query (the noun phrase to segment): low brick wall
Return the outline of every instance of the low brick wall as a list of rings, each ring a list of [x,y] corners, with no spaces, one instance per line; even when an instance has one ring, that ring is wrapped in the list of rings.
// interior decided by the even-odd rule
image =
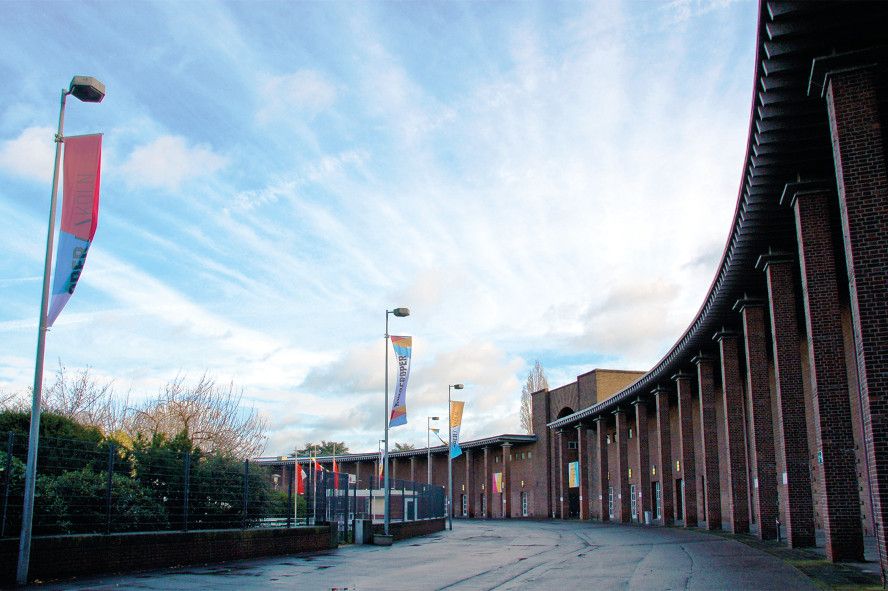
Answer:
[[[428,534],[445,530],[445,518],[434,519],[406,522],[390,522],[390,531],[395,541]],[[384,524],[374,524],[373,529],[373,534],[384,534]]]
[[[336,524],[328,526],[304,527],[295,528],[202,530],[187,532],[161,532],[33,537],[30,558],[29,580],[46,580],[104,573],[127,572],[180,565],[217,562],[266,556],[326,550],[337,548]],[[18,556],[18,538],[0,539],[0,583],[14,583]]]

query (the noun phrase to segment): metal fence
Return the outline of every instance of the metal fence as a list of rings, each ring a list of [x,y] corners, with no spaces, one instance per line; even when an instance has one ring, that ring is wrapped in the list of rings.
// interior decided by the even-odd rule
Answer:
[[[301,464],[302,487],[293,463],[269,464],[204,453],[193,448],[186,439],[140,441],[124,446],[102,439],[68,439],[42,436],[39,443],[33,535],[73,534],[259,527],[290,527],[331,522],[339,524],[340,541],[351,540],[354,518],[382,520],[384,492],[375,478],[363,483],[348,475]],[[0,537],[17,537],[20,533],[28,436],[11,432],[0,443],[0,491],[3,509],[0,518]],[[444,516],[444,488],[405,481],[391,480],[391,513],[393,521],[420,519]]]

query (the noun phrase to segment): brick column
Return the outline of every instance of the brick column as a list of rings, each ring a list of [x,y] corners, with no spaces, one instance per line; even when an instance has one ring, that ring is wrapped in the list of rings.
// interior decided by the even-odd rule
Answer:
[[[581,423],[576,426],[577,431],[578,475],[579,519],[582,520],[589,518],[585,503],[588,496],[583,459],[583,454],[588,449],[584,440],[584,434],[587,428]]]
[[[600,512],[600,518],[602,522],[609,521],[608,500],[608,474],[609,470],[608,463],[607,435],[606,430],[607,426],[606,419],[602,414],[593,418],[596,425],[596,440],[597,456],[596,469],[598,484],[597,494]]]
[[[752,422],[750,441],[750,458],[753,477],[752,501],[759,522],[758,537],[763,540],[776,539],[777,535],[776,521],[778,517],[776,463],[773,439],[773,426],[768,366],[767,337],[765,320],[764,301],[746,298],[735,303],[734,310],[741,314],[743,326],[746,365],[747,391]]]
[[[706,529],[711,530],[721,529],[721,505],[720,482],[719,453],[717,435],[717,420],[714,381],[714,366],[712,357],[701,354],[691,359],[697,368],[697,372],[702,448],[702,453],[700,470],[704,477],[704,490],[700,492],[705,496],[705,511]]]
[[[660,385],[652,391],[656,400],[656,413],[658,448],[658,466],[661,494],[662,525],[671,525],[674,521],[673,486],[671,444],[669,413],[669,390]]]
[[[617,520],[624,523],[631,521],[631,500],[629,492],[628,471],[628,429],[625,411],[621,407],[613,411],[615,419],[615,429],[614,436],[618,452],[615,489],[617,495],[618,515]]]
[[[410,456],[410,480],[416,483],[416,456]]]
[[[799,329],[796,316],[796,301],[793,274],[794,259],[785,253],[773,253],[759,258],[756,266],[765,272],[767,280],[777,402],[778,445],[783,446],[786,470],[784,475],[785,493],[781,498],[785,518],[786,537],[790,548],[815,546],[813,507],[809,469],[809,455],[805,414],[798,411],[805,406],[802,382]]]
[[[743,392],[740,374],[738,355],[738,338],[736,334],[723,330],[715,334],[714,338],[719,344],[720,349],[725,428],[727,444],[728,479],[727,488],[729,500],[728,522],[731,533],[749,533],[748,483],[746,454]]]
[[[833,197],[828,190],[798,190],[785,195],[793,206],[795,213],[808,341],[809,365],[814,413],[816,444],[822,454],[822,463],[817,463],[816,470],[823,484],[823,526],[826,537],[826,553],[830,560],[863,560],[863,542],[857,481],[855,450],[841,319],[841,312],[831,231],[829,202]]]
[[[679,432],[681,467],[680,472],[684,481],[683,491],[684,523],[685,527],[697,527],[696,469],[695,456],[692,401],[693,397],[692,386],[693,374],[680,372],[671,377],[676,383],[679,416]]]
[[[871,491],[874,505],[873,514],[882,563],[883,583],[888,565],[888,535],[885,530],[888,517],[888,437],[888,374],[888,315],[885,310],[888,299],[888,207],[888,166],[876,86],[875,68],[846,69],[827,75],[826,94],[836,172],[850,296],[852,321]]]
[[[640,489],[640,502],[637,503],[639,523],[645,523],[644,518],[645,512],[652,511],[651,486],[650,460],[648,437],[648,405],[645,399],[639,397],[632,403],[635,408],[636,429],[637,431],[635,441],[637,454],[639,459],[638,470],[638,478]]]
[[[485,446],[483,449],[483,469],[484,481],[481,487],[482,491],[485,495],[485,510],[482,517],[486,519],[491,519],[491,508],[492,506],[491,495],[492,486],[491,488],[492,479],[490,470],[489,453],[489,447]]]
[[[503,518],[507,519],[511,518],[511,489],[511,475],[510,470],[511,464],[510,457],[512,444],[506,443],[502,445],[503,468],[503,482],[502,505],[502,510]]]
[[[473,451],[469,449],[464,450],[465,458],[465,464],[466,468],[465,475],[465,493],[467,496],[467,509],[468,517],[475,517],[475,498],[476,494],[475,487],[473,465]]]
[[[561,519],[566,519],[566,509],[567,501],[565,495],[565,472],[566,440],[563,429],[556,430],[557,466],[558,479],[557,483],[558,489],[558,498],[557,502],[558,516]]]

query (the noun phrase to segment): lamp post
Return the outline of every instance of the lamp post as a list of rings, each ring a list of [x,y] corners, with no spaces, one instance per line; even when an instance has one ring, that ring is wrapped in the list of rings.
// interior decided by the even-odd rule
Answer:
[[[433,419],[435,421],[439,420],[439,417],[427,417],[427,484],[431,486],[431,474],[430,451],[430,436],[431,430],[430,423]]]
[[[464,388],[464,384],[460,384],[448,385],[448,497],[447,501],[448,507],[448,529],[452,531],[452,517],[453,513],[452,504],[452,446],[453,441],[452,428],[451,393],[452,389],[460,390]]]
[[[31,540],[39,431],[45,347],[45,338],[47,330],[47,317],[57,201],[59,169],[61,158],[61,146],[64,140],[63,134],[65,109],[67,96],[71,95],[83,102],[97,103],[102,101],[105,95],[105,85],[93,77],[83,76],[74,76],[68,89],[61,91],[60,109],[57,132],[54,138],[56,144],[45,260],[34,379],[28,449],[17,572],[17,583],[21,585],[27,583]]]
[[[389,338],[388,326],[389,314],[399,317],[406,317],[410,315],[409,309],[404,307],[399,307],[392,310],[386,310],[385,337],[385,394],[384,398],[385,402],[384,415],[385,424],[384,463],[384,534],[389,536],[390,530],[390,501],[389,478],[389,463],[388,450],[389,430],[390,412],[388,398],[388,378],[389,374],[388,353],[389,348],[388,344]]]

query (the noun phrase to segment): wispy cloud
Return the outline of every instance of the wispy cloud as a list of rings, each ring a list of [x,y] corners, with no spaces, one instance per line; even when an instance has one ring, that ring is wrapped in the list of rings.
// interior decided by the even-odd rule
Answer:
[[[228,162],[227,158],[214,152],[212,148],[206,145],[190,146],[184,137],[167,135],[159,137],[147,144],[135,148],[127,159],[120,167],[120,171],[125,177],[127,183],[152,188],[162,188],[172,191],[178,190],[185,181],[212,175],[224,167]]]
[[[10,175],[36,181],[49,183],[52,177],[54,146],[52,139],[55,133],[54,129],[47,127],[30,127],[23,130],[18,137],[0,142],[0,169]]]

